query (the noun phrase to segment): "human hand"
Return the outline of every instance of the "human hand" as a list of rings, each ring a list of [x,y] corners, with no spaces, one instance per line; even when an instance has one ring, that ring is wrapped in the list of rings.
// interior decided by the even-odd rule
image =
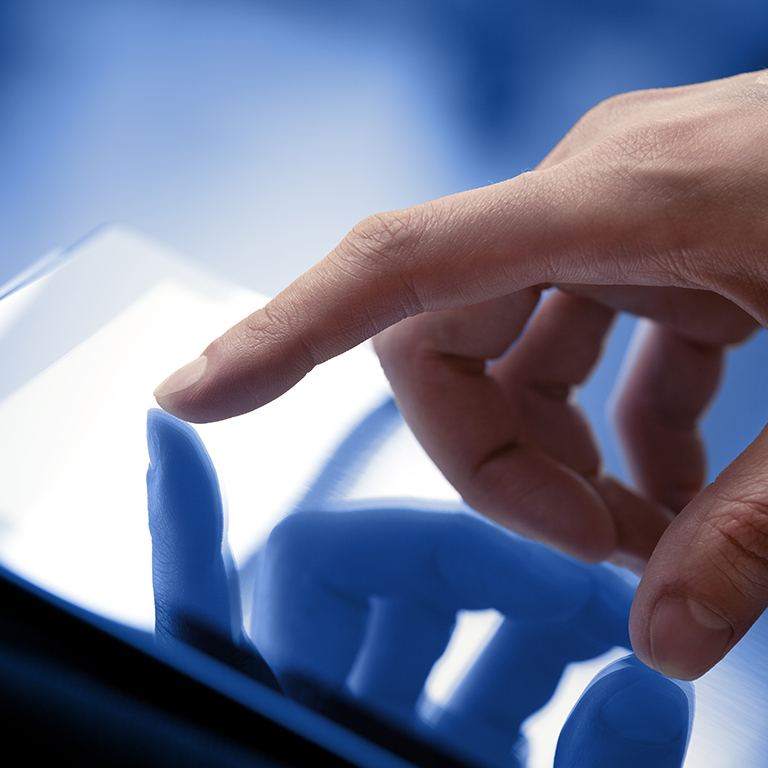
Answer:
[[[452,753],[488,766],[507,766],[523,720],[550,699],[567,664],[628,643],[626,624],[633,586],[608,567],[583,565],[538,544],[515,537],[476,517],[464,513],[415,510],[406,508],[364,509],[336,506],[333,510],[294,513],[275,528],[266,548],[253,634],[288,694],[314,705],[342,705],[345,697]],[[276,688],[275,679],[243,630],[237,578],[223,534],[221,497],[214,467],[193,428],[159,411],[151,411],[147,422],[151,462],[148,483],[158,641],[168,647],[181,643],[198,648]],[[582,725],[565,726],[558,754],[589,756],[600,764],[601,756],[624,757],[627,765],[679,766],[683,758],[692,712],[687,699],[665,706],[676,685],[641,665],[633,678],[588,691],[570,718],[603,724],[586,742]],[[490,607],[502,608],[507,617],[448,703],[428,726],[416,716],[416,704],[430,668],[446,648],[458,608]],[[641,696],[620,694],[642,678]]]
[[[768,604],[765,509],[767,497],[768,432],[764,432],[710,487],[699,493],[706,472],[697,421],[716,390],[725,350],[768,321],[768,276],[764,266],[768,236],[768,125],[765,120],[768,73],[752,73],[711,83],[628,94],[608,100],[586,115],[535,171],[495,185],[365,220],[327,257],[267,305],[212,343],[202,356],[158,387],[158,403],[191,422],[217,420],[249,411],[279,396],[319,363],[388,328],[375,343],[405,418],[436,463],[472,507],[505,525],[589,561],[611,558],[641,568],[653,552],[634,602],[631,624],[633,647],[642,660],[667,674],[690,679],[701,675],[735,645]],[[649,329],[619,398],[617,423],[637,485],[636,493],[601,473],[599,452],[570,394],[590,373],[615,310],[626,310],[649,318]],[[527,324],[544,286],[561,289],[547,297],[532,323]]]

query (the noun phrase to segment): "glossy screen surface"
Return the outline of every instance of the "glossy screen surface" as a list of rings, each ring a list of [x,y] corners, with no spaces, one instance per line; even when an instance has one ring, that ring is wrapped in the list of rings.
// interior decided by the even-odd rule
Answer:
[[[58,268],[4,296],[0,307],[0,561],[50,592],[96,613],[140,629],[151,630],[155,619],[152,580],[152,548],[147,519],[147,411],[155,405],[150,392],[162,378],[197,355],[215,335],[267,301],[264,296],[224,283],[136,234],[111,228],[92,235],[58,258]],[[217,471],[224,498],[226,540],[239,567],[243,625],[251,627],[260,575],[259,554],[275,525],[300,508],[341,505],[350,510],[405,506],[445,514],[464,513],[461,500],[433,466],[396,415],[362,435],[362,443],[345,443],[391,396],[371,348],[366,344],[316,369],[290,393],[256,412],[230,421],[195,427]],[[731,656],[696,685],[696,713],[686,766],[761,765],[768,734],[765,710],[768,675],[764,622],[760,622]],[[418,716],[427,728],[456,691],[462,679],[503,623],[498,610],[459,610],[456,630],[429,674],[418,704]],[[598,670],[629,651],[615,647],[588,661],[567,665],[553,700],[521,727],[531,749],[525,766],[551,766],[558,734],[576,700]],[[394,540],[393,557],[403,557],[407,547]],[[346,454],[336,449],[346,444],[355,450]]]

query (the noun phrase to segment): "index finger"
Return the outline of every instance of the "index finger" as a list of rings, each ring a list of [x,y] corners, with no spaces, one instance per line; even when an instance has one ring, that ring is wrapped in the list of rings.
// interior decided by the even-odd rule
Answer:
[[[644,222],[655,214],[647,206],[659,204],[652,196],[639,205],[634,191],[611,188],[611,184],[589,172],[589,158],[575,158],[552,168],[531,172],[490,187],[473,190],[406,209],[370,217],[354,228],[332,253],[299,278],[263,308],[239,323],[206,348],[201,356],[164,381],[155,392],[159,405],[177,416],[193,422],[215,421],[251,411],[283,394],[316,365],[338,355],[405,317],[432,311],[472,305],[540,284],[553,282],[647,284],[649,280],[684,282],[668,275],[649,275],[640,247],[628,248],[647,237]],[[614,254],[623,253],[620,268]]]

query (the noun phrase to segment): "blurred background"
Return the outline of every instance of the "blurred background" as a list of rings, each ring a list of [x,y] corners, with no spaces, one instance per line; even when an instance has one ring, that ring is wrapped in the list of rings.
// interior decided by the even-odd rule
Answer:
[[[534,166],[585,111],[602,99],[627,90],[693,83],[768,66],[768,2],[764,0],[636,0],[630,4],[599,0],[66,0],[1,0],[0,5],[0,284],[56,246],[69,245],[102,223],[113,222],[138,230],[231,280],[271,296],[329,251],[357,221],[365,216],[508,178]],[[723,458],[731,456],[768,416],[761,393],[755,386],[736,395],[740,410],[714,414],[711,430]],[[581,394],[603,440],[611,442],[601,414],[632,325],[620,323],[607,359],[614,362]],[[747,360],[750,381],[765,379],[757,357]],[[617,458],[608,450],[609,469],[621,473]],[[736,361],[734,387],[744,379]]]
[[[361,217],[511,177],[536,164],[582,114],[601,99],[626,90],[686,84],[768,66],[768,3],[764,0],[637,0],[631,4],[598,0],[66,0],[1,0],[0,13],[0,283],[53,247],[69,244],[106,220],[130,226],[265,293],[273,294],[326,253]]]

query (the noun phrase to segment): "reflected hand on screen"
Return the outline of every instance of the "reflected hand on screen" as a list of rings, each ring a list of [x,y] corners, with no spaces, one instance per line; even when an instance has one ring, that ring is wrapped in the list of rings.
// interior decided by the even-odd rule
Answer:
[[[377,716],[468,761],[490,766],[525,765],[523,754],[510,757],[521,744],[520,724],[550,699],[568,663],[595,657],[615,646],[629,646],[627,622],[634,585],[612,567],[584,565],[541,544],[524,540],[470,513],[427,511],[404,507],[302,511],[285,518],[273,531],[266,546],[251,641],[243,628],[238,577],[225,540],[221,498],[216,473],[200,439],[190,426],[160,411],[150,411],[148,425],[151,463],[148,484],[156,610],[156,638],[163,645],[189,644],[302,701],[346,701],[355,703]],[[583,727],[565,727],[557,752],[586,754],[600,766],[626,751],[625,765],[680,766],[687,741],[690,715],[687,698],[674,706],[677,684],[636,663],[631,681],[594,684],[570,717],[584,720],[584,711],[598,711],[611,727],[592,729],[586,744]],[[450,639],[458,611],[495,608],[505,619],[446,704],[426,722],[416,712],[426,678]],[[652,713],[672,696],[663,723]]]

